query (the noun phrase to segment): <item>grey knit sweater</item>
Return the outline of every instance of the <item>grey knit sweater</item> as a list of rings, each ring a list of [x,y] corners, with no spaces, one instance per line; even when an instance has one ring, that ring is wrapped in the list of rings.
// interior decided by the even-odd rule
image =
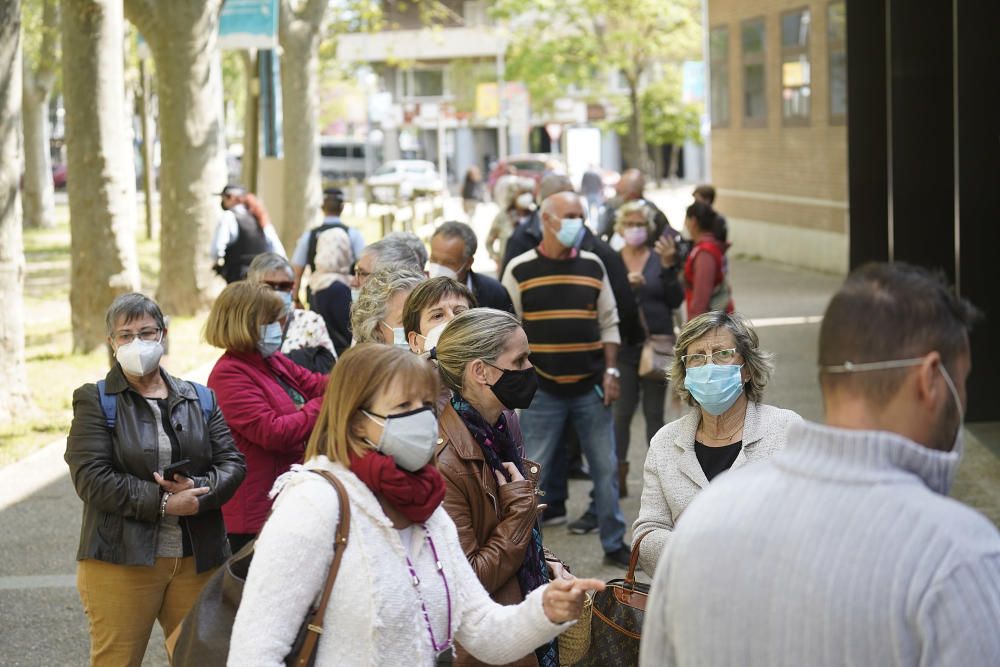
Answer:
[[[937,665],[963,667],[1000,665],[1000,533],[984,516],[943,495],[948,491],[960,453],[932,451],[893,433],[845,430],[805,423],[791,426],[786,448],[770,459],[724,475],[694,500],[674,533],[671,549],[657,567],[643,631],[641,666],[672,665],[789,665]]]

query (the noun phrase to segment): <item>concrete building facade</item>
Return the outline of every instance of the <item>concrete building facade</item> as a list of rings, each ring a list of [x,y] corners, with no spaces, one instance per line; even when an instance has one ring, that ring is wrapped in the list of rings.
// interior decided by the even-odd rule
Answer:
[[[848,269],[848,233],[849,227],[847,145],[846,9],[844,0],[709,0],[708,5],[708,39],[711,178],[718,191],[717,206],[729,219],[732,252],[840,274]]]

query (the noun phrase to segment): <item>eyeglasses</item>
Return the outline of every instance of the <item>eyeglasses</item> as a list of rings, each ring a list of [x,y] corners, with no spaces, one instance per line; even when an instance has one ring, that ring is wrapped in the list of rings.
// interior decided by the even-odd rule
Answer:
[[[711,360],[711,363],[718,365],[730,365],[734,363],[736,358],[736,348],[729,348],[715,351],[709,355],[701,354],[682,355],[681,360],[686,368],[696,368],[704,366]]]
[[[295,282],[291,281],[263,281],[263,283],[273,290],[278,291],[289,292],[293,290]]]
[[[115,342],[119,345],[126,345],[130,343],[138,336],[141,340],[150,342],[158,340],[162,329],[158,328],[151,328],[147,329],[143,329],[136,333],[129,331],[119,331],[113,334]]]

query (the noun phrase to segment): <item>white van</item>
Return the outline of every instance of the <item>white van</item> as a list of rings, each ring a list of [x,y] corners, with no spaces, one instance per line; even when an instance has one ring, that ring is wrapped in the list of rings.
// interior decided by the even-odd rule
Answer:
[[[320,136],[318,141],[320,154],[320,173],[323,181],[341,181],[353,178],[360,180],[366,176],[366,151],[371,150],[375,151],[375,147],[366,145],[364,141],[358,139],[324,136]],[[371,161],[372,165],[378,164],[379,161],[374,154]]]

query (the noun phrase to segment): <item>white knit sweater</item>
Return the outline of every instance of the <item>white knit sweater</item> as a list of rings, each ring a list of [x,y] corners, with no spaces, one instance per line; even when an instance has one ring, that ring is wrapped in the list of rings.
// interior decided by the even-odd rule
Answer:
[[[959,461],[959,453],[934,451],[893,433],[847,430],[805,423],[791,426],[786,447],[768,460],[722,476],[692,502],[655,574],[643,632],[641,659],[642,667],[739,665],[751,667],[873,665],[965,667],[1000,665],[1000,533],[985,517],[944,495]]]
[[[440,644],[447,636],[447,598],[430,549],[423,540],[424,532],[418,525],[413,532],[413,562],[420,581],[418,589],[413,586],[400,536],[367,486],[344,467],[320,456],[307,463],[306,468],[322,468],[336,474],[347,489],[352,511],[348,542],[324,622],[324,631],[318,645],[316,665],[410,667],[434,664],[435,658],[417,590],[422,596],[433,625],[435,640]],[[318,595],[332,559],[334,529],[339,512],[338,499],[333,486],[316,474],[301,471],[290,474],[258,539],[248,578],[233,629],[228,666],[282,665],[310,604]],[[479,582],[460,547],[455,525],[441,507],[426,521],[450,589],[454,638],[475,656],[488,663],[499,664],[515,661],[559,634],[567,626],[549,623],[540,601],[545,587],[534,590],[519,606],[502,606],[494,603]]]

